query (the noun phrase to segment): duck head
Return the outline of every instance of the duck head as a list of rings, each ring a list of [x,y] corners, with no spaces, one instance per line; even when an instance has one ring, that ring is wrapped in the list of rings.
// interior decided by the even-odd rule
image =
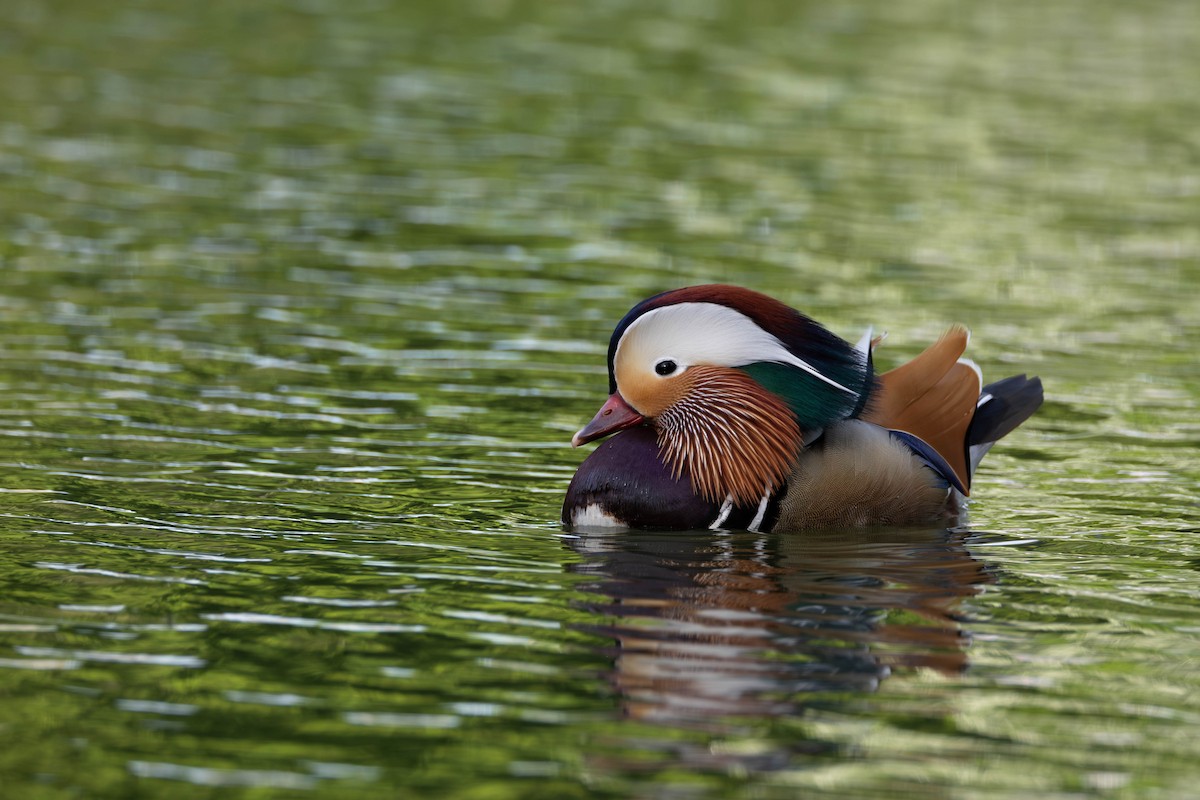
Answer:
[[[783,484],[799,451],[830,423],[859,414],[867,403],[874,385],[868,347],[850,345],[801,313],[763,294],[729,285],[707,285],[674,290],[647,299],[632,308],[613,331],[608,350],[609,398],[589,423],[573,436],[575,447],[629,427],[648,425],[655,432],[660,458],[676,477],[689,474],[693,491],[709,502],[757,503]]]

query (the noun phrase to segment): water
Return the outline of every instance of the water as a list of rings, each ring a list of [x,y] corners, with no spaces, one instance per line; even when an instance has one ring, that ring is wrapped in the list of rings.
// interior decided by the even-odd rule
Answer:
[[[14,3],[0,35],[0,582],[0,795],[7,797],[799,797],[1189,797],[1200,774],[1197,569],[1200,281],[1200,8],[1177,2],[847,3],[338,3]],[[652,291],[718,279],[773,293],[854,339],[868,323],[890,332],[880,362],[909,358],[954,320],[973,327],[972,354],[988,375],[1041,374],[1047,405],[985,460],[969,521],[959,529],[783,536],[714,533],[573,535],[556,525],[562,493],[581,455],[566,443],[604,398],[603,351],[613,323]]]

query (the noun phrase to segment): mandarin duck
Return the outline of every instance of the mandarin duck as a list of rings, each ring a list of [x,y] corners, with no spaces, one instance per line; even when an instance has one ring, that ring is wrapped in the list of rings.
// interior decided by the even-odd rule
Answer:
[[[573,436],[574,447],[615,433],[583,461],[569,485],[562,512],[563,523],[572,528],[598,527],[790,531],[817,528],[941,523],[960,514],[978,462],[992,445],[1032,415],[1044,400],[1040,379],[1018,375],[984,386],[978,366],[962,357],[970,335],[964,327],[954,327],[913,360],[882,374],[875,374],[871,331],[854,346],[794,309],[761,293],[729,285],[704,285],[668,291],[639,302],[615,327],[608,348],[609,397],[591,421]]]

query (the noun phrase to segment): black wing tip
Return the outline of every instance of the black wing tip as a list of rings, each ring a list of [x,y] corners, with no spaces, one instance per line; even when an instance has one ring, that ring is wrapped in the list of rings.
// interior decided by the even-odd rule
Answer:
[[[1029,378],[1024,373],[1002,379],[983,387],[981,396],[989,398],[977,408],[967,433],[967,443],[968,447],[997,441],[1010,433],[1035,413],[1044,402],[1044,390],[1040,378],[1036,376]]]

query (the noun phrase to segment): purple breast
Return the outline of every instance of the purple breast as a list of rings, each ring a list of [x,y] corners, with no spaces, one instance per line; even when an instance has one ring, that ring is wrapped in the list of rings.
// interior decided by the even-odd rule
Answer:
[[[719,506],[703,499],[693,492],[690,479],[686,473],[676,478],[660,459],[656,437],[651,427],[641,426],[618,432],[598,446],[579,467],[568,488],[562,512],[563,524],[572,525],[578,513],[590,508],[592,514],[604,514],[623,527],[679,530],[707,528],[718,515]]]

